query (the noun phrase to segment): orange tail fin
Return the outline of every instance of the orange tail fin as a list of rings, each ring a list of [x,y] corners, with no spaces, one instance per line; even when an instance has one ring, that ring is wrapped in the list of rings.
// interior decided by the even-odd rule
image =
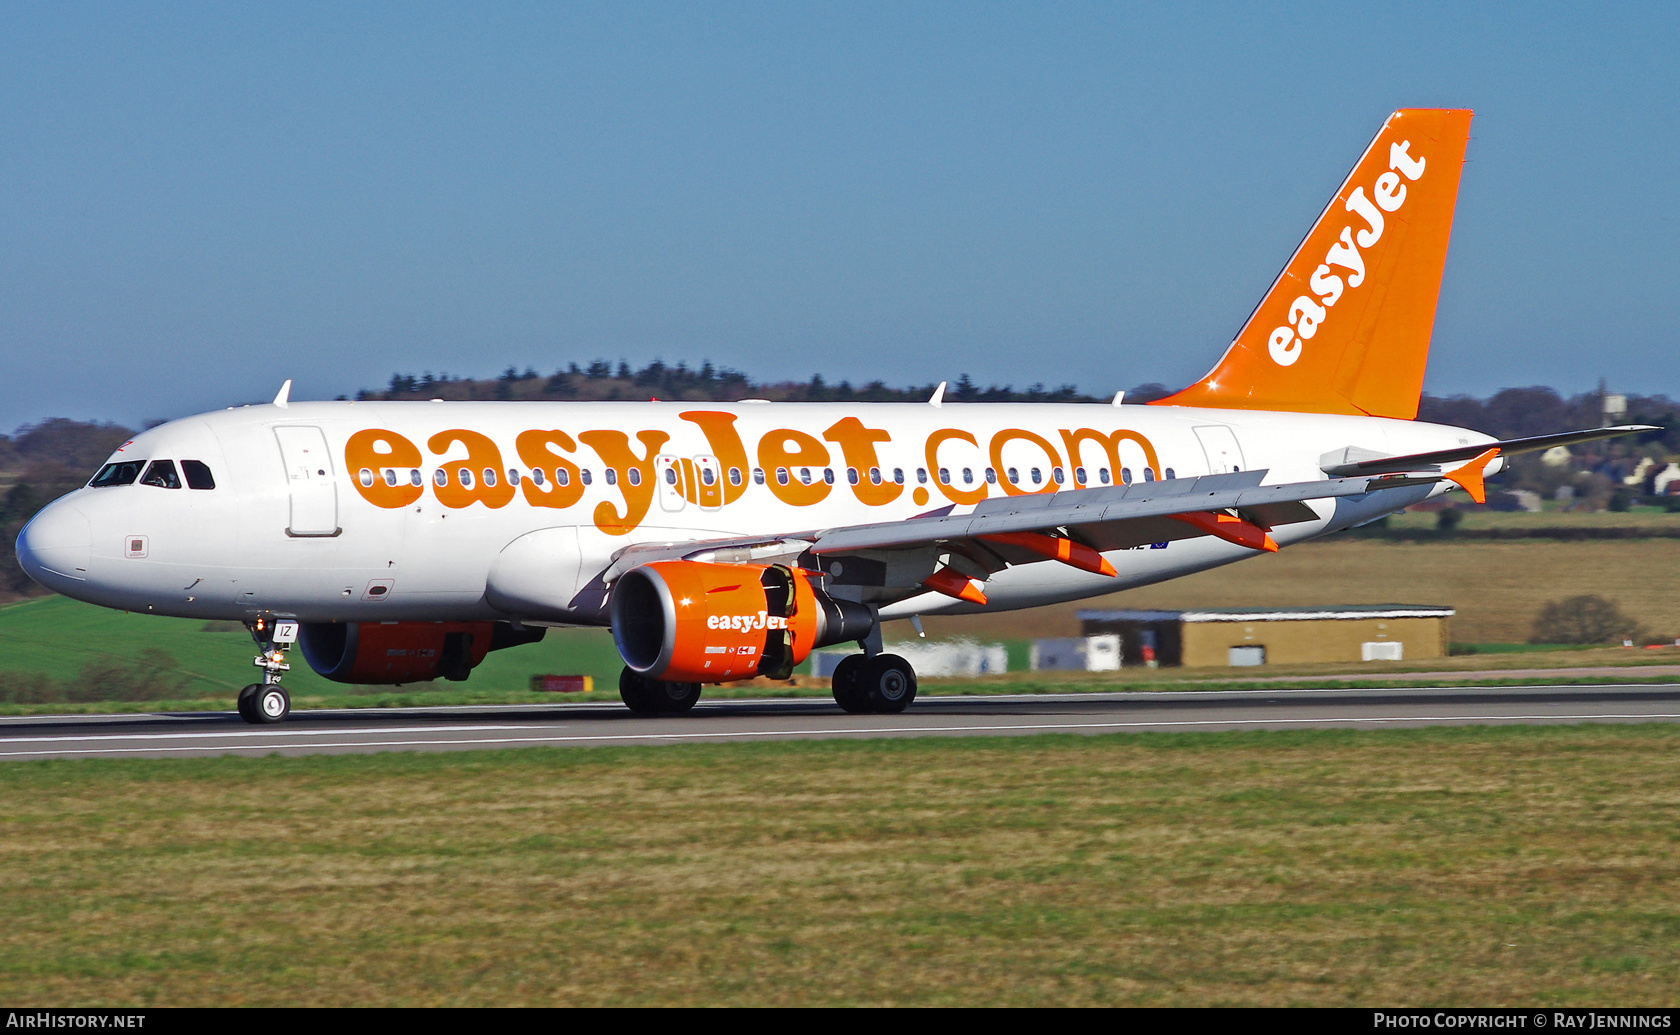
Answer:
[[[1402,109],[1389,118],[1216,367],[1204,379],[1157,404],[1370,415],[1411,419],[1416,416],[1472,112],[1466,110]]]

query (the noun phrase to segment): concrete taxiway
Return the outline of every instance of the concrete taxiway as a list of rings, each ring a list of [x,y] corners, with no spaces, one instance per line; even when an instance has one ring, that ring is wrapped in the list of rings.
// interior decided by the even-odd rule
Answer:
[[[1680,683],[1579,686],[1264,690],[1260,691],[989,696],[923,696],[903,715],[848,716],[826,699],[704,700],[684,717],[636,718],[617,703],[300,711],[278,726],[253,727],[229,712],[17,717],[0,719],[0,760],[108,757],[156,758],[231,755],[290,755],[553,746],[643,745],[800,739],[1334,728],[1367,729],[1454,725],[1680,722]]]

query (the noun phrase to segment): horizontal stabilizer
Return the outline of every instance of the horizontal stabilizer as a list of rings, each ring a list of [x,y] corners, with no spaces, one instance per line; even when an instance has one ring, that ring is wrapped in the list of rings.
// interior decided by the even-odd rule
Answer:
[[[1418,471],[1441,465],[1471,460],[1491,449],[1496,449],[1500,455],[1534,451],[1616,437],[1646,431],[1663,430],[1659,427],[1647,425],[1628,425],[1482,443],[1423,453],[1386,457],[1376,457],[1354,461],[1328,464],[1321,469],[1330,477],[1354,477],[1365,475]]]

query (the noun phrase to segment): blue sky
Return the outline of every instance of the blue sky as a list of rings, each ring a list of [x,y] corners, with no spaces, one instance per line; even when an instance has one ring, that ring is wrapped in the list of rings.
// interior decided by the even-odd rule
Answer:
[[[572,360],[710,360],[763,377],[925,382],[968,372],[982,382],[1075,382],[1088,391],[1196,380],[1215,360],[1384,117],[1400,105],[1476,108],[1426,387],[1440,394],[1533,384],[1679,393],[1680,5],[915,5],[897,4],[8,5],[0,16],[0,429],[56,414],[139,422],[268,397],[286,376],[307,399],[383,384],[394,370],[491,375],[510,363],[547,372]]]

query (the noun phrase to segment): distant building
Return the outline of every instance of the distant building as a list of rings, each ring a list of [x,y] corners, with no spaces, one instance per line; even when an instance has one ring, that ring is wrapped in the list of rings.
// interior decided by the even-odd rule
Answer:
[[[1002,643],[981,644],[965,637],[951,640],[915,640],[885,645],[886,652],[901,656],[910,662],[918,675],[927,677],[972,676],[1004,673],[1008,671],[1007,649]],[[817,651],[811,655],[812,673],[820,677],[830,677],[838,663],[854,650]]]
[[[1422,659],[1445,656],[1448,645],[1446,620],[1456,612],[1448,607],[1392,605],[1352,605],[1320,608],[1241,608],[1221,610],[1080,610],[1077,614],[1086,636],[1119,635],[1123,666],[1142,664],[1151,657],[1161,664],[1195,667]]]
[[[1117,671],[1121,666],[1121,639],[1116,633],[1076,638],[1034,640],[1030,652],[1030,668],[1034,671],[1063,670],[1090,671]]]

